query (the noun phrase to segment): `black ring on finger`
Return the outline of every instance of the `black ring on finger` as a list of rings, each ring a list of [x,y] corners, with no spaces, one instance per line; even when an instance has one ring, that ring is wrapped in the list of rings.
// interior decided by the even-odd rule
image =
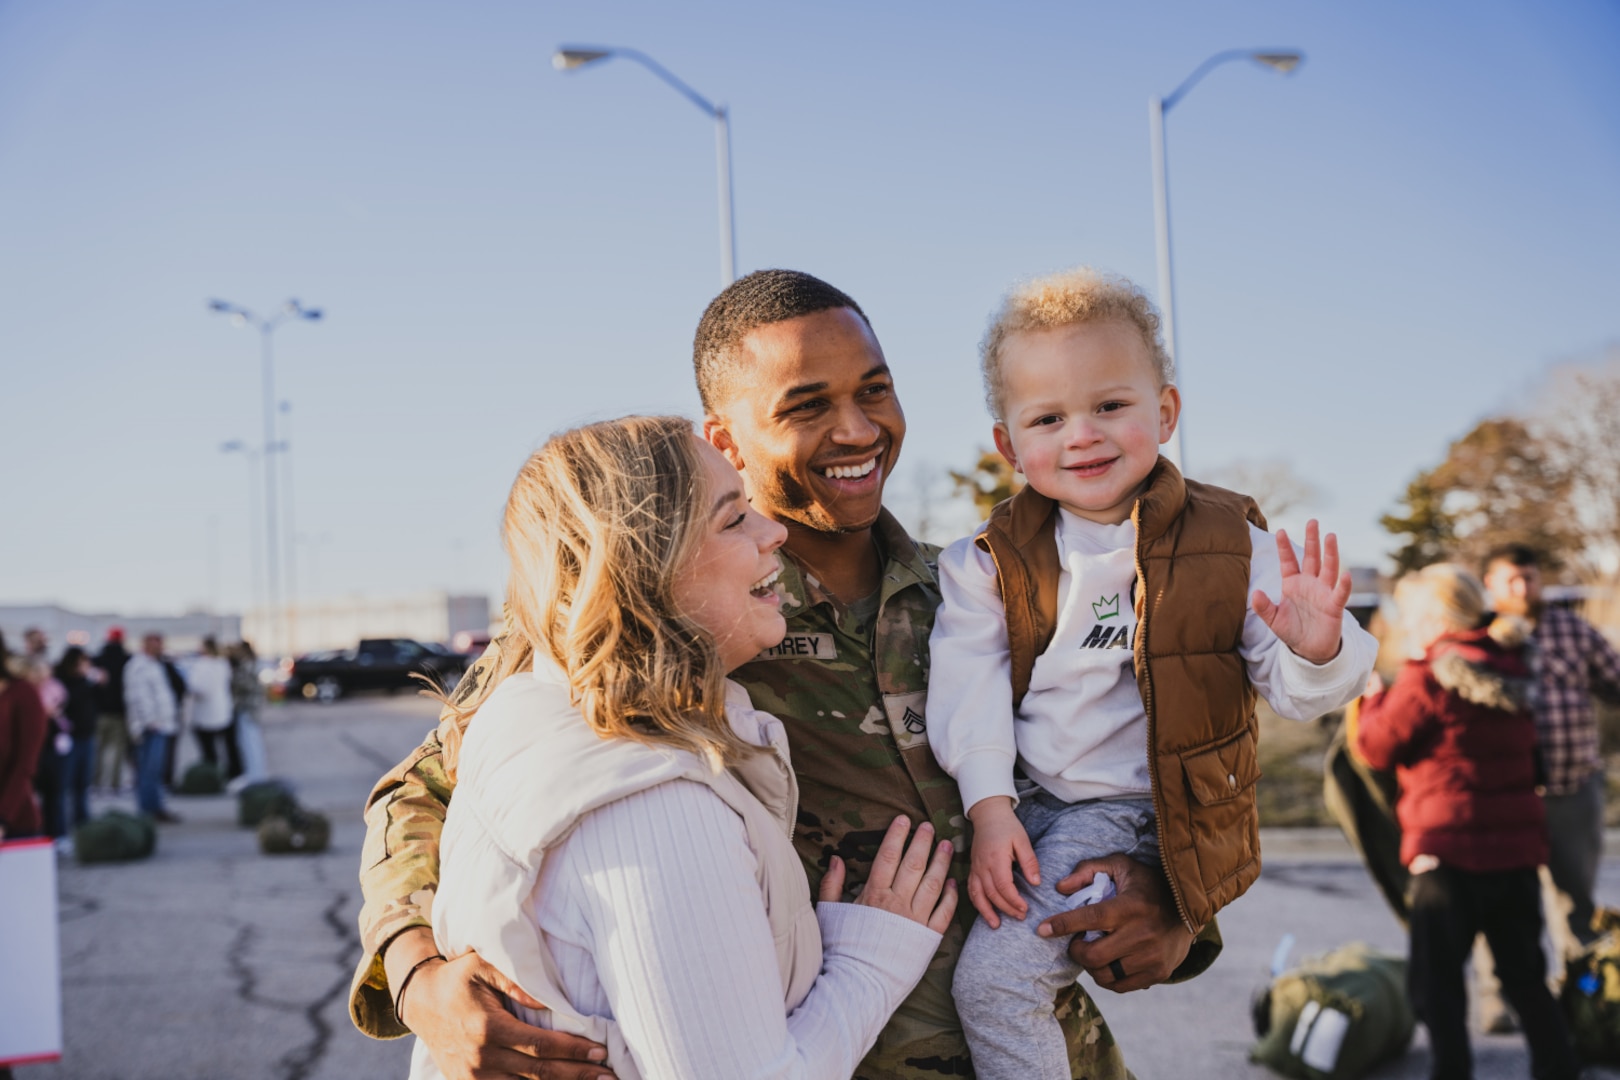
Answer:
[[[1126,973],[1120,960],[1117,959],[1110,962],[1108,966],[1116,982],[1120,982],[1126,979]]]

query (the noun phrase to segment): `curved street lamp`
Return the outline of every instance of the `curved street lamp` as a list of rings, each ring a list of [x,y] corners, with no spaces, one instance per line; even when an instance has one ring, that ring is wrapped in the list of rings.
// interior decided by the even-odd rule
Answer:
[[[1158,274],[1165,346],[1175,372],[1179,375],[1173,295],[1173,281],[1164,118],[1166,113],[1215,67],[1233,61],[1250,61],[1282,75],[1290,75],[1303,61],[1303,55],[1299,50],[1279,49],[1233,49],[1217,53],[1207,59],[1168,96],[1150,98],[1150,132],[1153,156]],[[1179,424],[1166,449],[1167,456],[1185,471],[1182,431],[1183,425]]]
[[[559,71],[573,71],[611,58],[622,58],[641,65],[674,89],[715,121],[719,202],[720,241],[722,265],[722,288],[735,280],[736,256],[728,107],[711,102],[650,57],[638,50],[619,47],[564,46],[553,53],[552,64]]]
[[[263,387],[265,518],[267,613],[271,628],[270,652],[280,648],[278,610],[280,602],[277,532],[277,507],[274,454],[281,448],[276,438],[273,354],[273,334],[280,325],[291,320],[319,321],[323,316],[322,309],[305,307],[296,299],[290,299],[267,317],[259,317],[248,309],[224,300],[210,299],[207,305],[210,311],[228,316],[235,327],[257,329],[261,338],[261,360]]]

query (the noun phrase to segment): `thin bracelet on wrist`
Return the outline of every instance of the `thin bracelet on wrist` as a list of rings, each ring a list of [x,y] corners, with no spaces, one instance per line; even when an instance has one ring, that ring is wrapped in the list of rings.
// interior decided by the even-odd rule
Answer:
[[[425,965],[433,961],[442,961],[447,962],[446,958],[440,954],[434,953],[419,960],[412,966],[402,979],[393,999],[395,1017],[403,1026],[405,1023],[402,1011],[402,1007],[405,993],[415,975]]]

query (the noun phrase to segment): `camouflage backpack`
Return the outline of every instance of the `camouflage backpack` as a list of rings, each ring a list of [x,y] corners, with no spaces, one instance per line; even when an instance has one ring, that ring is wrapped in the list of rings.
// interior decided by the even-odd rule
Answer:
[[[1279,975],[1255,997],[1252,1016],[1258,1040],[1250,1051],[1249,1058],[1295,1080],[1348,1080],[1365,1075],[1379,1064],[1404,1053],[1412,1040],[1416,1019],[1405,990],[1406,959],[1377,951],[1362,943],[1350,943],[1319,957],[1307,959],[1297,968]]]
[[[261,851],[266,854],[284,854],[291,853],[310,854],[325,851],[330,841],[330,822],[326,816],[317,812],[296,808],[286,812],[267,816],[258,827],[258,838]]]
[[[1592,920],[1593,929],[1604,934],[1568,963],[1564,985],[1560,998],[1579,1055],[1585,1063],[1620,1065],[1620,909],[1598,908]]]
[[[115,810],[111,810],[76,827],[73,833],[74,849],[78,861],[85,864],[143,859],[150,856],[155,850],[157,831],[152,821],[146,818]]]
[[[267,816],[295,811],[297,804],[290,786],[279,780],[267,780],[247,785],[239,792],[239,825],[256,829]]]

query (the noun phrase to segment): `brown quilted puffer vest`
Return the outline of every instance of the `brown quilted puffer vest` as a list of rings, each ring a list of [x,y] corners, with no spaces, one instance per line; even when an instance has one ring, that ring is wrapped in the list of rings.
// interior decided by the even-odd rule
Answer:
[[[1261,870],[1255,785],[1259,777],[1255,694],[1238,650],[1247,607],[1252,551],[1248,523],[1265,528],[1263,515],[1250,497],[1184,479],[1174,465],[1161,456],[1131,514],[1137,530],[1134,665],[1148,723],[1149,764],[1165,871],[1183,921],[1194,934],[1253,883]],[[997,506],[977,543],[993,557],[1006,613],[1015,707],[1025,697],[1035,660],[1050,643],[1055,628],[1060,564],[1056,541],[1057,505],[1029,487]]]

